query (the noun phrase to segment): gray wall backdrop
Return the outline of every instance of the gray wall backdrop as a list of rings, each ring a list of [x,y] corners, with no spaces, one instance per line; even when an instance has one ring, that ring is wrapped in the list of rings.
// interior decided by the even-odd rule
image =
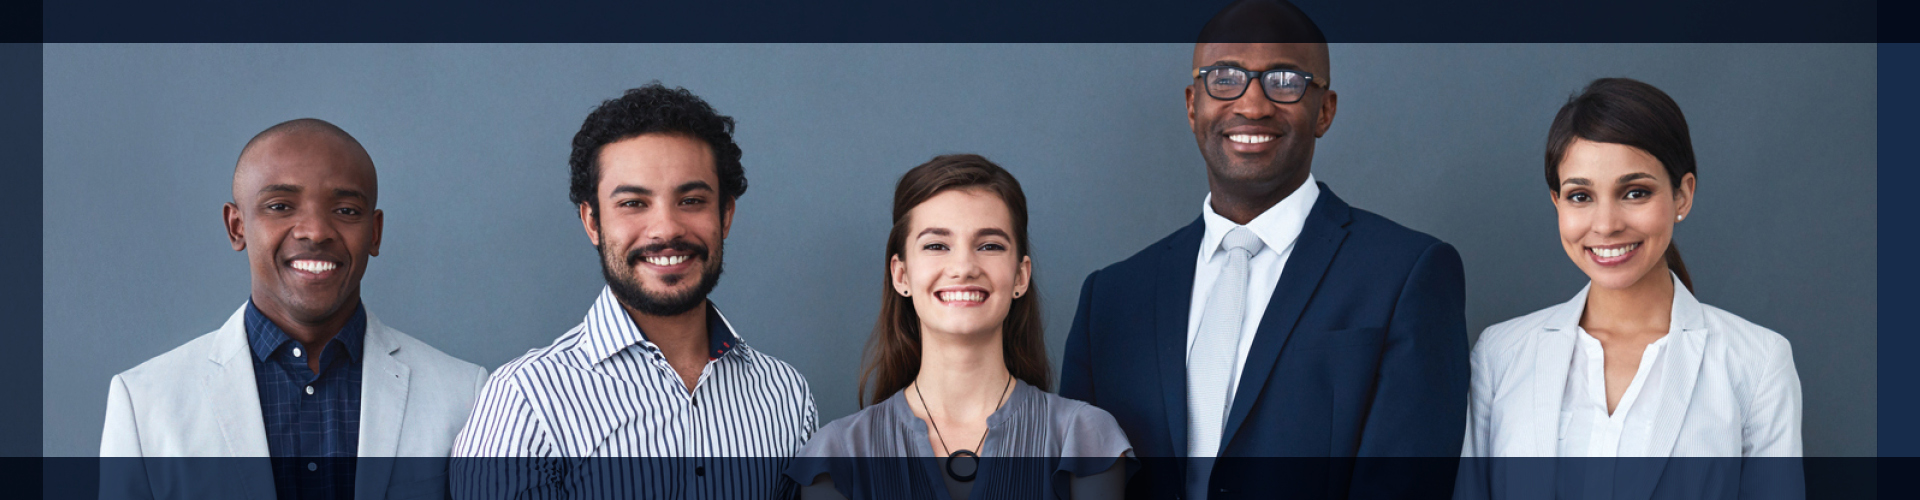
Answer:
[[[45,49],[45,453],[52,457],[96,454],[109,377],[217,327],[247,296],[245,256],[229,250],[219,222],[234,159],[249,136],[281,120],[311,116],[333,121],[361,139],[378,164],[386,226],[384,246],[362,284],[370,312],[448,353],[493,368],[578,324],[601,285],[596,259],[566,196],[569,141],[591,106],[653,79],[688,88],[736,118],[749,181],[728,245],[728,272],[713,297],[749,342],[808,375],[824,419],[854,412],[857,360],[877,308],[892,185],[905,170],[943,152],[980,152],[1016,173],[1029,193],[1036,268],[1056,367],[1083,276],[1125,257],[1196,218],[1206,189],[1202,161],[1183,116],[1182,87],[1189,82],[1190,45],[1162,45],[252,46],[48,45]],[[1454,244],[1465,258],[1469,331],[1567,300],[1586,280],[1561,251],[1540,165],[1547,124],[1568,95],[1596,77],[1628,75],[1670,92],[1687,113],[1700,163],[1697,208],[1676,233],[1704,300],[1790,338],[1805,394],[1804,447],[1809,456],[1872,456],[1876,450],[1876,48],[1871,45],[1338,45],[1331,50],[1341,112],[1319,147],[1313,173],[1347,201]]]

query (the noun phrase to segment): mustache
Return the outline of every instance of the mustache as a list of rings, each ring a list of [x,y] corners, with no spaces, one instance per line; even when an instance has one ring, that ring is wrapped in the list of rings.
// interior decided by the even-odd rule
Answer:
[[[702,260],[707,260],[709,253],[708,247],[700,244],[677,239],[671,241],[653,244],[633,249],[626,256],[626,261],[629,266],[637,265],[645,254],[662,252],[671,250],[686,253],[690,256]]]

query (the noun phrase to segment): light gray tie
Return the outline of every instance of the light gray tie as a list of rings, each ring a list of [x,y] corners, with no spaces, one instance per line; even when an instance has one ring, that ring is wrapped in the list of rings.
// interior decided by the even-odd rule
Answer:
[[[1222,241],[1226,261],[1207,296],[1196,337],[1189,351],[1188,368],[1188,450],[1189,462],[1186,480],[1188,500],[1207,499],[1207,485],[1214,457],[1219,453],[1231,377],[1245,320],[1251,258],[1265,246],[1256,234],[1244,226],[1237,226],[1226,234]]]

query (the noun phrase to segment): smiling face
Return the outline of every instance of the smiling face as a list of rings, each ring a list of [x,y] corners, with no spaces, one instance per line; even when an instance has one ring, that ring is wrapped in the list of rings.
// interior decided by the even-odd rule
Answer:
[[[351,139],[312,129],[290,131],[260,139],[243,153],[235,172],[232,201],[223,208],[228,236],[233,249],[247,252],[251,278],[251,297],[256,307],[272,319],[313,325],[324,324],[351,314],[359,299],[359,285],[371,256],[378,255],[384,214],[375,209],[376,173],[367,152]]]
[[[1225,101],[1211,97],[1196,79],[1185,89],[1189,123],[1215,184],[1231,183],[1267,187],[1291,185],[1305,179],[1310,167],[1315,140],[1327,131],[1335,113],[1338,94],[1317,85],[1310,87],[1299,101],[1285,105],[1268,100],[1260,82],[1256,81],[1237,99]],[[1232,66],[1254,71],[1290,69],[1311,73],[1318,82],[1331,81],[1325,45],[1293,43],[1247,44],[1243,43],[1197,44],[1192,67]]]
[[[1024,295],[1028,289],[1032,260],[1021,256],[1014,243],[1012,217],[1006,204],[998,196],[983,190],[966,188],[943,191],[908,211],[909,224],[903,252],[889,260],[894,291],[910,296],[923,332],[963,335],[988,335],[999,333],[1015,295]]]
[[[1569,145],[1559,168],[1559,192],[1553,194],[1562,245],[1569,257],[1588,275],[1596,288],[1625,289],[1652,275],[1666,279],[1667,266],[1663,255],[1671,243],[1674,224],[1690,210],[1695,176],[1686,173],[1677,190],[1660,162],[1645,151],[1629,146],[1576,139]]]
[[[650,133],[606,145],[599,154],[600,181],[595,194],[599,207],[597,213],[585,203],[578,208],[586,231],[600,253],[604,276],[611,289],[626,306],[646,315],[669,316],[685,313],[704,303],[722,273],[723,245],[732,217],[731,203],[724,208],[716,188],[720,184],[708,144],[683,134]]]

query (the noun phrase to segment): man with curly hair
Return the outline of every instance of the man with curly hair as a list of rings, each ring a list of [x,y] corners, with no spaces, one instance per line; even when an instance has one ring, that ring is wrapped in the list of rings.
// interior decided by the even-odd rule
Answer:
[[[580,324],[553,342],[505,364],[490,377],[454,447],[455,462],[455,496],[488,498],[582,494],[594,497],[683,498],[764,498],[791,494],[779,476],[788,459],[817,427],[817,413],[806,381],[793,367],[746,345],[708,297],[722,273],[723,250],[737,199],[747,187],[739,148],[732,140],[734,122],[688,91],[652,83],[605,102],[590,113],[572,142],[570,195],[588,239],[598,251],[606,284]]]

